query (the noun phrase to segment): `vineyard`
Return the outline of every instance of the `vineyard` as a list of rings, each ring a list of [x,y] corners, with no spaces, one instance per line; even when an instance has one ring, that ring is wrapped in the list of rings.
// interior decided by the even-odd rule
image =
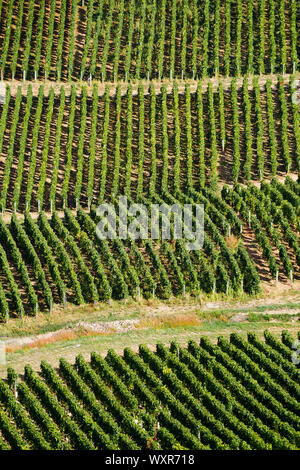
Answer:
[[[299,0],[0,0],[0,450],[300,450],[300,369],[292,354],[299,337],[300,242],[300,139]],[[198,213],[193,210],[202,205],[203,231],[198,233]],[[178,238],[178,219],[184,212],[184,231]],[[98,207],[102,204],[116,219],[108,219]],[[105,222],[108,236],[99,236]],[[196,239],[200,243],[195,250],[189,246]],[[4,351],[5,379],[1,372]],[[27,348],[32,354],[27,364]]]
[[[51,86],[45,93],[44,84],[35,89],[35,95],[30,84],[24,97],[20,87],[13,93],[8,85],[5,104],[0,105],[0,208],[4,211],[37,211],[84,207],[114,198],[119,194],[129,194],[137,199],[165,191],[196,190],[206,187],[216,189],[218,183],[245,183],[297,172],[300,167],[300,124],[299,107],[295,100],[300,93],[299,81],[292,76],[287,81],[267,79],[262,86],[257,77],[252,80],[245,78],[239,84],[233,79],[228,89],[223,86],[222,80],[217,87],[210,82],[204,88],[201,83],[182,86],[175,82],[172,88],[164,86],[157,90],[153,84],[146,88],[141,84],[134,89],[130,83],[125,93],[119,84],[112,95],[109,85],[99,97],[98,87],[61,87],[58,95]]]
[[[127,298],[168,298],[176,296],[223,293],[232,295],[244,292],[251,295],[261,292],[261,281],[290,282],[299,279],[300,252],[299,243],[300,189],[299,185],[300,151],[299,81],[297,71],[296,3],[272,0],[211,2],[164,1],[160,2],[68,1],[44,1],[38,6],[34,0],[14,2],[0,1],[1,21],[0,25],[2,78],[23,78],[23,82],[6,82],[5,100],[0,105],[0,241],[1,259],[0,284],[1,320],[52,310],[56,304],[79,304]],[[152,204],[203,204],[205,228],[203,249],[189,253],[183,240],[165,241],[160,232],[156,239],[99,240],[96,235],[97,222],[96,206],[104,201],[116,205],[120,195],[147,205],[149,218]],[[160,82],[127,81],[131,78],[161,78]],[[97,82],[75,83],[78,78],[100,79],[106,83]],[[41,78],[60,80],[53,87],[49,81],[37,82]],[[127,79],[124,83],[107,83]]]
[[[30,132],[28,124],[34,98],[29,87],[24,114],[19,113],[22,99],[19,90],[11,109],[9,100],[3,105],[1,123],[11,123],[7,139],[7,125],[2,127],[2,152],[6,154],[1,195],[2,209],[26,210],[24,224],[13,214],[9,225],[1,221],[0,236],[2,256],[1,285],[1,316],[4,321],[10,315],[37,314],[39,310],[52,310],[54,304],[70,302],[76,304],[138,296],[167,298],[174,295],[220,292],[229,293],[243,291],[252,295],[260,290],[260,276],[269,279],[286,279],[299,278],[300,253],[299,244],[299,184],[287,176],[284,185],[273,178],[269,184],[261,179],[260,189],[249,181],[251,167],[258,182],[261,175],[257,169],[276,175],[280,166],[283,175],[290,165],[297,166],[299,150],[298,110],[290,114],[292,122],[286,124],[284,135],[276,133],[275,125],[257,131],[255,151],[242,162],[235,155],[240,152],[232,138],[237,131],[243,139],[240,124],[233,128],[232,135],[226,132],[222,87],[214,93],[210,85],[203,96],[200,86],[193,95],[188,88],[180,96],[175,85],[173,93],[156,95],[152,87],[145,97],[140,87],[134,104],[131,90],[122,98],[119,88],[115,97],[109,97],[108,89],[100,100],[94,88],[92,97],[88,98],[84,87],[79,98],[73,89],[70,96],[66,97],[63,87],[56,107],[54,92],[45,101],[40,87],[33,123],[41,122],[44,109],[43,141],[39,136],[40,127],[35,126]],[[129,240],[99,241],[96,236],[96,221],[94,205],[105,200],[117,201],[117,194],[125,194],[145,203],[202,203],[206,206],[204,246],[202,252],[188,253],[184,242],[177,240],[175,245],[167,241]],[[223,185],[220,196],[214,191],[227,163],[216,156],[224,143],[231,155],[231,179],[238,173],[242,182],[248,181],[247,188],[238,184],[233,188]],[[36,223],[26,211],[44,208],[52,211],[65,207],[65,214],[60,216],[54,212],[50,220],[41,212]],[[260,250],[260,258],[253,261],[242,242],[250,235]],[[67,114],[72,124],[62,146],[63,113],[67,98],[70,107]],[[75,104],[82,113],[79,132],[75,135]],[[270,155],[258,151],[263,145],[264,130],[269,138]],[[277,158],[281,146],[289,137],[286,160]],[[284,89],[279,81],[277,91],[285,97],[291,88]],[[235,247],[228,246],[227,238],[236,236]],[[253,136],[245,133],[245,146],[252,151],[253,147],[246,144]],[[89,106],[92,113],[90,124],[85,120]],[[179,100],[185,105],[185,113],[179,114]],[[233,83],[228,99],[233,100],[235,88]],[[209,116],[208,121],[196,119],[199,114]],[[91,206],[90,215],[78,208]],[[90,149],[89,159],[84,158],[84,148]],[[53,157],[49,153],[51,140],[54,144]],[[74,171],[74,152],[77,152],[77,167]],[[66,173],[60,179],[59,163]],[[102,134],[97,132],[97,123],[103,126]],[[77,215],[66,206],[77,207]],[[167,119],[169,108],[173,115],[171,120]],[[22,124],[17,121],[18,116],[24,116]],[[200,146],[191,145],[193,137]],[[245,112],[245,130],[249,116]],[[121,115],[123,98],[126,108]],[[244,99],[249,89],[243,87]],[[19,147],[19,154],[14,154],[14,147]],[[209,109],[203,111],[203,101]],[[110,144],[109,135],[116,141]],[[215,110],[214,103],[222,105]],[[220,122],[216,125],[218,110]],[[24,160],[27,152],[30,161]],[[138,120],[138,129],[133,125]],[[19,143],[14,137],[19,134]],[[54,111],[57,115],[53,124]]]
[[[299,5],[297,0],[199,0],[128,0],[17,0],[0,0],[0,68],[2,79],[30,80],[44,78],[51,80],[84,80],[91,79],[109,81],[136,79],[190,78],[225,75],[230,76],[245,74],[284,73],[295,73],[298,68],[299,45],[296,26],[299,21]]]
[[[157,344],[155,353],[143,344],[137,354],[127,347],[121,356],[110,349],[105,358],[93,352],[89,363],[80,354],[73,365],[64,359],[60,359],[59,368],[55,370],[47,361],[42,361],[39,374],[27,364],[21,381],[12,368],[8,368],[6,381],[0,379],[0,449],[68,450],[72,449],[91,450],[98,449],[123,450],[152,449],[219,449],[248,450],[271,449],[292,450],[300,447],[299,399],[300,395],[299,370],[291,361],[291,346],[294,338],[287,332],[282,332],[282,340],[266,331],[264,341],[259,339],[254,333],[248,333],[248,340],[235,333],[230,335],[230,340],[220,336],[216,345],[206,337],[202,337],[199,344],[190,340],[186,348],[173,341],[168,348],[161,343]]]
[[[66,208],[62,215],[54,211],[50,219],[42,211],[36,220],[26,211],[23,223],[14,213],[9,224],[0,219],[1,280],[1,317],[3,322],[10,316],[37,315],[38,311],[52,310],[55,304],[73,303],[78,305],[111,299],[140,298],[157,298],[168,299],[173,296],[198,295],[202,292],[232,294],[242,292],[253,294],[261,292],[261,280],[292,281],[300,278],[299,215],[300,185],[287,177],[284,185],[273,179],[270,183],[262,182],[260,187],[249,184],[247,188],[237,185],[232,189],[224,184],[220,196],[207,187],[200,192],[192,190],[189,195],[178,190],[177,199],[169,192],[164,192],[162,200],[158,195],[142,201],[150,207],[150,203],[167,204],[202,203],[207,209],[204,215],[205,232],[202,250],[188,250],[184,239],[164,240],[159,232],[157,239],[151,239],[147,233],[140,240],[126,239],[100,240],[96,233],[97,224],[101,219],[97,214],[93,205],[89,212],[80,208],[75,212]],[[250,245],[249,237],[255,245],[255,253]],[[174,232],[174,220],[169,229]]]
[[[299,280],[300,252],[299,240],[300,186],[293,176],[299,171],[300,147],[299,108],[295,100],[298,95],[297,80],[291,75],[288,80],[267,78],[263,84],[257,79],[232,80],[228,88],[220,81],[217,87],[213,82],[181,85],[174,81],[173,86],[128,86],[124,92],[118,84],[113,94],[107,84],[101,96],[98,86],[62,86],[58,95],[54,88],[42,85],[37,88],[29,84],[25,97],[20,86],[16,89],[7,88],[6,101],[1,105],[0,128],[1,171],[0,176],[0,203],[3,217],[0,221],[0,239],[1,261],[0,283],[1,320],[53,310],[55,305],[92,303],[111,299],[168,298],[176,296],[222,293],[232,295],[244,293],[252,295],[261,292],[261,281],[288,282]],[[160,232],[154,241],[146,235],[139,240],[98,240],[95,230],[99,221],[95,208],[105,200],[117,206],[120,195],[126,195],[130,201],[144,202],[150,218],[151,204],[203,204],[205,232],[203,250],[187,251],[184,240],[163,240]],[[175,231],[172,221],[171,234]]]

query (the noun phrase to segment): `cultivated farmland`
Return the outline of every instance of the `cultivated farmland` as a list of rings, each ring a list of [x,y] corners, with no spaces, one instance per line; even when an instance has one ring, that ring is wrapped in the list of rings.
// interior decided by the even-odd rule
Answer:
[[[0,450],[14,449],[65,450],[125,449],[129,450],[146,449],[191,449],[196,450],[215,449],[222,450],[280,449],[291,450],[299,448],[299,371],[290,361],[292,336],[283,332],[281,341],[266,331],[264,341],[259,340],[254,333],[250,333],[247,341],[237,334],[231,334],[230,341],[220,336],[217,346],[206,338],[201,338],[200,343],[191,340],[185,349],[173,341],[168,348],[160,343],[154,352],[144,345],[140,346],[138,354],[127,348],[121,356],[110,349],[105,358],[93,352],[89,363],[79,354],[74,365],[61,358],[58,371],[45,361],[41,363],[40,374],[34,371],[30,365],[26,366],[23,379],[19,381],[13,369],[8,370],[7,383],[0,379]]]
[[[294,450],[300,448],[298,339],[300,267],[300,140],[299,1],[289,0],[0,0],[0,340],[0,360],[8,353],[7,379],[0,379],[0,449],[166,450],[171,449]],[[27,365],[21,377],[18,359],[27,345],[44,356]],[[199,231],[196,249],[190,249],[200,220],[194,206],[202,205],[203,234]],[[178,238],[178,217],[184,213],[184,225],[183,235]],[[54,343],[67,354],[57,364]],[[100,237],[104,219],[109,237]],[[106,220],[100,206],[116,217]],[[127,221],[139,237],[127,232]],[[159,224],[155,232],[152,223],[156,216]]]

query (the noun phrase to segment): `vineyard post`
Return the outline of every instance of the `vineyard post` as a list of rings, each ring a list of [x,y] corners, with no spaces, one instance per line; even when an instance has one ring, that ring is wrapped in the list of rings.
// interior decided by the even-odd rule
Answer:
[[[5,314],[6,323],[8,323],[9,316],[9,312],[7,308]]]
[[[243,293],[243,286],[244,282],[243,284],[243,278],[241,281],[241,290]]]
[[[152,293],[154,299],[155,297],[155,289],[153,286]]]
[[[76,198],[76,212],[78,209],[78,198]]]
[[[227,280],[226,285],[226,295],[228,295],[229,291],[229,280]]]
[[[147,78],[149,82],[150,76],[150,74],[148,70],[147,74]]]
[[[292,287],[293,281],[293,272],[291,268],[290,273],[290,284]]]
[[[279,272],[280,271],[276,270],[276,287],[278,287],[278,278]]]
[[[182,70],[181,75],[182,81],[184,78],[184,71]]]
[[[170,80],[172,80],[172,68],[170,71]]]
[[[185,284],[183,284],[183,296],[185,299]]]
[[[231,234],[231,226],[229,223],[228,228],[228,236],[232,235]]]
[[[222,149],[223,153],[225,149],[225,142],[223,138],[222,140]]]
[[[36,82],[37,78],[37,72],[35,69],[34,74],[34,79]]]
[[[213,285],[213,298],[215,296],[216,288],[216,283],[214,280]]]
[[[193,81],[195,78],[195,70],[193,70]]]
[[[243,232],[243,224],[241,224],[240,227],[240,234],[244,233]]]
[[[251,211],[249,211],[248,214],[248,224],[250,228],[251,226]]]
[[[25,83],[26,79],[26,72],[27,71],[23,70],[23,80]]]
[[[50,211],[52,215],[53,207],[53,202],[54,201],[50,200]]]

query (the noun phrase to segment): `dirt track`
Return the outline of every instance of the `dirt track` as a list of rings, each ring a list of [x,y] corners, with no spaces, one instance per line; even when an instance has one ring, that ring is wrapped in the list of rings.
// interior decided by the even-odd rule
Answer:
[[[115,316],[121,315],[121,319],[109,321],[102,314],[101,304],[95,305],[92,319],[79,320],[74,322],[66,327],[58,328],[51,332],[18,337],[1,337],[10,351],[26,348],[36,348],[51,343],[68,340],[87,335],[114,335],[138,329],[146,329],[152,326],[158,327],[160,322],[162,327],[168,321],[178,323],[200,325],[202,321],[200,312],[211,313],[212,317],[220,310],[232,321],[237,322],[247,320],[248,311],[258,311],[263,307],[262,314],[277,314],[300,315],[300,282],[296,281],[293,285],[293,292],[289,283],[279,282],[277,287],[274,283],[264,283],[264,290],[268,297],[243,301],[225,300],[207,301],[196,304],[188,300],[183,304],[175,304],[169,305],[163,302],[153,305],[145,303],[142,309],[142,315],[136,317],[137,305],[130,308],[125,313],[114,311]],[[136,318],[127,318],[133,314]]]
[[[16,95],[18,87],[21,86],[22,90],[22,94],[27,94],[28,87],[31,83],[34,97],[38,95],[39,87],[44,84],[44,93],[46,97],[49,93],[50,88],[54,88],[55,94],[59,95],[61,86],[64,86],[66,95],[70,95],[71,89],[71,85],[75,86],[78,95],[81,94],[81,90],[82,86],[87,86],[87,96],[92,96],[93,85],[97,83],[99,96],[104,95],[105,87],[109,85],[110,91],[110,96],[115,95],[117,86],[121,85],[121,94],[125,96],[128,86],[128,82],[121,81],[119,82],[84,81],[72,82],[72,84],[69,82],[39,81],[19,81],[15,80],[11,81],[0,82],[1,83],[10,86],[12,96]],[[203,92],[207,91],[208,83],[212,83],[213,89],[215,92],[221,82],[225,90],[230,88],[233,77],[214,77],[212,78],[206,78],[201,80]],[[141,81],[144,87],[145,95],[149,93],[149,86],[152,82],[155,88],[156,94],[160,94],[162,85],[166,85],[167,93],[171,93],[175,81],[167,79],[162,81],[155,80],[151,82],[146,80]],[[179,93],[184,93],[186,83],[190,84],[191,92],[195,92],[198,84],[198,80],[181,80],[177,80]],[[276,84],[278,80],[278,75],[272,74],[257,76],[259,84],[262,88],[270,78],[272,83]],[[139,83],[132,81],[133,95],[137,95]],[[243,83],[243,77],[236,77],[237,88],[241,88]],[[291,75],[287,74],[282,75],[284,84],[289,82]],[[248,79],[250,91],[252,88],[252,81],[255,76],[249,75]],[[299,80],[300,73],[293,75]]]

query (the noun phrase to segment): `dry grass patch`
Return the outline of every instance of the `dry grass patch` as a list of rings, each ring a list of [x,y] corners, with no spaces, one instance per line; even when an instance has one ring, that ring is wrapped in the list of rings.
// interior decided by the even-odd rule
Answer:
[[[79,330],[62,330],[54,333],[46,337],[38,338],[34,339],[26,344],[20,344],[6,345],[6,353],[14,352],[20,350],[36,349],[44,346],[58,342],[68,341],[85,336],[94,336],[111,334],[113,333],[100,333],[81,329]]]
[[[201,324],[201,322],[197,314],[190,313],[192,314],[177,314],[165,316],[148,317],[141,320],[138,326],[140,328],[152,328],[156,329],[165,328],[179,327],[190,326],[197,326]]]
[[[230,234],[232,235],[228,235],[225,239],[227,246],[234,251],[237,249],[239,242],[239,238],[234,235]]]

